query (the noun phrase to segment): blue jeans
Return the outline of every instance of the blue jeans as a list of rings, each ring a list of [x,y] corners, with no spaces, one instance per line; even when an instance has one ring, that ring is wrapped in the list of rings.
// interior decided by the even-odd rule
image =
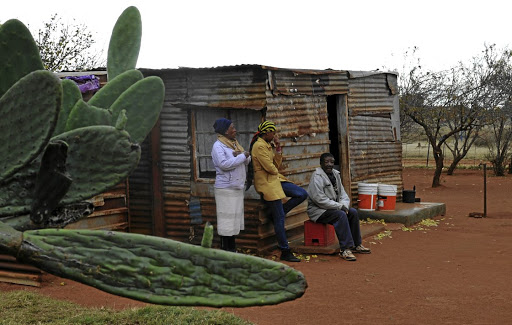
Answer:
[[[288,212],[301,203],[307,198],[307,192],[302,188],[290,182],[281,182],[281,185],[286,196],[291,198],[283,205],[281,199],[272,201],[268,201],[264,200],[270,210],[274,225],[274,229],[278,243],[279,249],[289,249],[289,247],[285,227],[285,217]]]
[[[359,220],[357,210],[353,208],[350,208],[347,215],[343,210],[328,210],[323,213],[316,222],[318,223],[331,224],[333,225],[339,242],[340,248],[342,250],[360,245],[362,243]]]

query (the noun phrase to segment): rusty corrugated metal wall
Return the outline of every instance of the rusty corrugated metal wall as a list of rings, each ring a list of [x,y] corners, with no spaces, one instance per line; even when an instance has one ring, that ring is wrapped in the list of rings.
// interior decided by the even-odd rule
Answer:
[[[378,180],[401,185],[401,173],[397,171],[396,166],[401,166],[401,154],[394,151],[397,147],[392,129],[394,125],[390,117],[396,106],[396,95],[391,92],[393,75],[381,73],[371,74],[343,71],[293,70],[251,65],[205,69],[143,70],[144,75],[158,75],[163,79],[166,87],[165,105],[160,120],[160,162],[141,163],[140,174],[149,182],[154,171],[144,171],[145,166],[158,166],[163,180],[162,194],[164,204],[165,236],[182,241],[200,242],[204,222],[209,221],[216,225],[215,204],[213,192],[214,179],[208,179],[197,176],[198,164],[196,134],[209,135],[202,129],[211,128],[212,121],[196,121],[197,116],[215,117],[198,113],[218,109],[234,110],[241,109],[259,110],[266,119],[274,121],[279,127],[279,133],[284,147],[283,174],[296,184],[306,187],[312,172],[319,164],[319,156],[330,149],[327,97],[331,95],[347,96],[352,187],[360,180]],[[245,208],[246,228],[237,239],[240,246],[260,250],[275,247],[276,243],[272,223],[265,217],[264,206],[253,188],[246,193]],[[305,202],[288,214],[286,224],[289,240],[303,235],[303,221],[307,219]],[[151,220],[151,211],[141,208],[141,217],[132,212],[132,219]],[[131,201],[147,207],[157,208],[150,202],[141,203],[145,199],[131,197]],[[251,121],[254,132],[260,121]],[[130,181],[130,191],[135,194],[135,185]],[[238,118],[237,124],[249,123]],[[142,193],[146,194],[151,190],[145,189]]]
[[[402,149],[398,133],[395,130],[397,122],[393,120],[397,114],[397,86],[396,75],[392,74],[378,73],[352,72],[350,76],[348,100],[349,132],[352,196],[356,203],[358,182],[371,183],[381,183],[397,185],[397,195],[400,200],[403,187],[402,174]]]

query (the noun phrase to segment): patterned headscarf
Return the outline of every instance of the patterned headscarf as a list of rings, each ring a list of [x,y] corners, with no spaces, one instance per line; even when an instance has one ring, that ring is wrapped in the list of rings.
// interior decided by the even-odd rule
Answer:
[[[258,127],[258,133],[261,134],[267,134],[265,133],[276,131],[276,127],[274,123],[270,121],[263,121]]]

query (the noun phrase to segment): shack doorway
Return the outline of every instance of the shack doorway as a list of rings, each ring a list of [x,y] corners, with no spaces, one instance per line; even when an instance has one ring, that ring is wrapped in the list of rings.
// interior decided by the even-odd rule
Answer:
[[[348,120],[347,95],[342,94],[340,95],[335,95],[327,96],[327,106],[329,130],[329,138],[330,142],[329,149],[330,153],[335,157],[335,168],[340,171],[343,184],[347,193],[351,193],[350,161],[348,131]]]

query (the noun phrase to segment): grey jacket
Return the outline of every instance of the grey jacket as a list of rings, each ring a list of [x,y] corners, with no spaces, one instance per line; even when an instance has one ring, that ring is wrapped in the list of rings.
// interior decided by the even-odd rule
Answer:
[[[333,169],[333,172],[337,182],[337,186],[339,190],[337,197],[330,180],[322,168],[317,168],[312,174],[308,188],[308,206],[307,210],[309,217],[312,221],[316,221],[326,210],[339,210],[344,206],[348,209],[350,206],[350,199],[343,187],[339,171]]]

